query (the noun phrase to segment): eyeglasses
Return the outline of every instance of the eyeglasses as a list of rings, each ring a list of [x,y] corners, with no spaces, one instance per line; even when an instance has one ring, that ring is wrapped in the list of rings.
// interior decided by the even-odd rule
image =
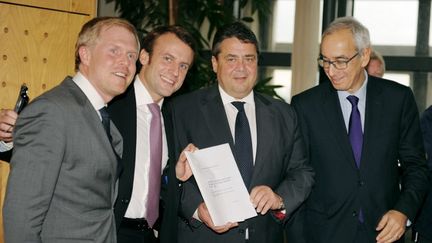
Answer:
[[[338,60],[334,61],[324,60],[322,56],[321,55],[318,59],[318,64],[325,69],[329,69],[331,64],[332,65],[337,69],[340,70],[346,69],[348,65],[349,62],[359,55],[359,52],[357,52],[357,53],[347,60]]]

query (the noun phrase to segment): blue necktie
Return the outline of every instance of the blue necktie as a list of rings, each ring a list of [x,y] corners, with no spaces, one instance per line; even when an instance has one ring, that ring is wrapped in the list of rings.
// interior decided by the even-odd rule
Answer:
[[[251,135],[250,129],[247,117],[245,113],[244,106],[245,102],[236,101],[231,103],[237,108],[238,112],[236,117],[235,128],[235,140],[234,151],[238,167],[246,187],[249,187],[253,171],[253,155]]]
[[[349,123],[349,137],[351,145],[357,168],[360,168],[363,140],[363,136],[361,120],[360,113],[358,109],[358,104],[359,98],[355,96],[351,95],[347,97],[352,106],[352,110]],[[360,207],[358,218],[360,222],[364,223],[364,216],[363,211]]]

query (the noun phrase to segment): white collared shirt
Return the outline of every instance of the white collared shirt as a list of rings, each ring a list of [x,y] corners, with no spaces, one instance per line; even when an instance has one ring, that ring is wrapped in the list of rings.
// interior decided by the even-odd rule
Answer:
[[[93,85],[90,82],[82,73],[78,72],[77,72],[75,76],[74,75],[73,80],[77,85],[83,92],[90,102],[94,108],[98,115],[101,120],[102,120],[99,110],[106,105],[102,97],[97,91]]]
[[[137,75],[133,84],[135,91],[136,106],[137,112],[137,124],[135,165],[133,186],[132,195],[125,216],[127,218],[145,218],[147,209],[146,206],[148,192],[149,178],[150,154],[150,124],[152,116],[147,104],[154,103],[153,99],[143,84],[138,75]],[[162,131],[162,139],[163,143],[162,152],[162,170],[166,167],[168,159],[167,144],[164,123],[162,114],[161,113]],[[157,104],[161,107],[163,103],[163,99]]]
[[[363,133],[364,131],[365,116],[366,98],[366,91],[368,80],[368,76],[365,70],[365,79],[362,85],[359,90],[352,94],[346,91],[337,91],[338,96],[340,103],[343,116],[347,131],[348,133],[349,127],[349,123],[350,117],[352,110],[352,106],[348,99],[347,98],[348,96],[353,95],[359,98],[358,104],[358,108],[360,113],[362,128]]]
[[[253,90],[245,97],[240,100],[234,98],[229,95],[224,91],[220,85],[218,87],[225,110],[227,117],[230,129],[233,139],[235,144],[235,124],[236,118],[238,111],[235,106],[230,103],[236,101],[240,101],[245,102],[244,109],[249,123],[251,135],[253,152],[253,159],[255,164],[257,141],[256,115],[254,97]]]
[[[13,147],[13,142],[8,142],[0,141],[0,152],[5,152],[11,150]]]

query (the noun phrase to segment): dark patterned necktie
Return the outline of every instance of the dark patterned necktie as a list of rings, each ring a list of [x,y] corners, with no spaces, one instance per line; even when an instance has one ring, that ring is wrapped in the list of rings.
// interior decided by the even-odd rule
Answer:
[[[149,179],[148,191],[147,206],[147,213],[146,218],[148,223],[151,228],[154,224],[159,216],[159,202],[160,198],[161,176],[162,150],[162,132],[161,117],[160,108],[157,103],[150,103],[148,107],[152,115],[150,126],[150,156]]]
[[[114,147],[112,143],[112,138],[110,130],[110,122],[111,122],[108,111],[106,107],[104,107],[100,109],[99,110],[102,120],[102,123],[106,132],[108,138],[112,148],[117,160],[117,169],[116,178],[119,178],[120,174],[122,173],[123,167],[121,163],[121,160]]]
[[[360,113],[358,109],[358,104],[359,98],[355,96],[351,95],[347,97],[352,106],[352,110],[349,123],[349,137],[353,153],[357,167],[360,168],[363,140],[363,136],[361,120]],[[364,221],[364,215],[363,210],[364,209],[360,208],[358,216],[359,221],[363,223]]]
[[[104,107],[100,109],[99,110],[102,120],[102,123],[105,129],[107,135],[110,142],[110,143],[112,142],[112,138],[110,132],[110,118],[106,107]]]
[[[360,168],[361,157],[363,140],[362,124],[361,123],[360,113],[358,109],[358,101],[359,101],[358,97],[351,95],[346,98],[348,99],[352,106],[352,110],[349,123],[349,137],[353,153],[356,163],[357,167]]]
[[[238,167],[246,187],[249,187],[253,171],[253,155],[251,135],[249,124],[244,108],[245,102],[239,102],[237,101],[232,103],[238,110],[235,123],[235,140],[234,151]]]

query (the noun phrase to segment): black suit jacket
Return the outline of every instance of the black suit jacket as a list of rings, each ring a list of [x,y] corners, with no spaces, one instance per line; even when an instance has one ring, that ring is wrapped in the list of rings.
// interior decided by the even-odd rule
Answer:
[[[429,183],[429,190],[426,198],[423,204],[423,206],[416,221],[414,225],[414,229],[422,235],[422,236],[432,240],[432,229],[431,231],[432,225],[432,180]],[[428,156],[429,176],[432,177],[432,106],[430,106],[423,114],[421,118],[421,125],[426,152]]]
[[[358,225],[358,212],[361,207],[364,213],[366,229],[371,240],[375,238],[377,234],[375,228],[383,215],[392,208],[403,213],[412,221],[417,213],[425,192],[428,180],[420,129],[418,113],[412,92],[409,88],[391,81],[369,76],[367,86],[363,148],[360,169],[357,169],[350,144],[337,93],[329,81],[293,97],[292,104],[298,113],[307,145],[311,164],[316,172],[315,179],[315,185],[305,205],[304,217],[305,221],[305,230],[304,235],[309,243],[330,242],[336,243],[353,242]],[[398,160],[401,164],[402,175],[398,167]],[[402,190],[399,189],[399,182],[402,182]]]
[[[257,149],[253,175],[249,190],[258,185],[267,185],[285,200],[287,219],[306,198],[313,183],[313,172],[307,163],[304,145],[297,122],[297,117],[293,109],[287,104],[269,97],[255,93],[254,97],[255,103],[257,131]],[[175,139],[176,159],[187,144],[192,143],[201,148],[228,143],[233,147],[233,139],[218,88],[215,86],[175,98],[171,104]],[[207,226],[192,218],[193,214],[203,200],[195,181],[193,177],[183,185],[180,208],[181,220],[179,220],[179,242],[197,243],[226,242],[224,243],[245,242],[245,228],[249,229],[249,242],[253,243],[264,242],[283,242],[283,228],[281,222],[277,222],[270,213],[247,220],[236,227],[223,234],[217,234],[210,230]]]
[[[119,179],[118,197],[114,208],[117,230],[119,226],[125,214],[130,201],[133,186],[136,151],[136,140],[137,118],[134,84],[131,84],[123,95],[118,96],[110,103],[108,108],[111,118],[123,137],[123,155],[121,161],[123,169]],[[177,231],[177,225],[176,221],[179,196],[178,188],[178,184],[175,173],[175,160],[169,159],[164,175],[169,180],[162,180],[162,185],[161,198],[162,196],[160,217],[158,221],[161,225],[159,234],[160,238],[160,242],[172,243],[177,241],[176,233]],[[172,144],[171,123],[165,108],[163,106],[162,111],[164,119],[164,123],[168,146]],[[164,104],[168,101],[165,99]],[[168,157],[173,159],[173,156]]]

